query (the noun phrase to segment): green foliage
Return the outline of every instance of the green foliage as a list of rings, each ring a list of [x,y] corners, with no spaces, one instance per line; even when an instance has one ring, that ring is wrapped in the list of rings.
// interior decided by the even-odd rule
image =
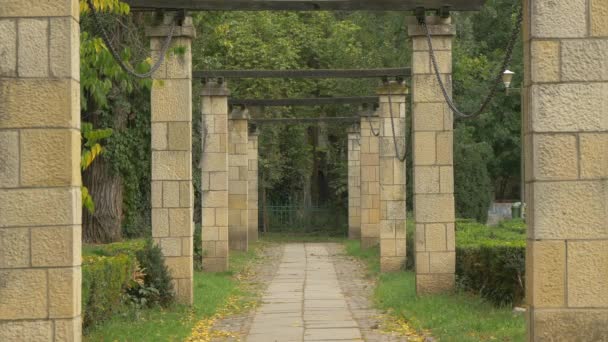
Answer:
[[[133,256],[123,254],[114,256],[87,256],[83,257],[82,268],[82,305],[83,327],[87,329],[108,319],[112,316],[121,312],[126,308],[122,305],[123,293],[130,284],[131,278],[136,265],[136,260]]]
[[[168,269],[165,264],[161,249],[150,241],[145,244],[145,248],[136,252],[137,259],[144,274],[144,282],[146,286],[155,288],[159,293],[149,300],[149,304],[157,303],[165,307],[172,303],[174,299],[172,280]]]
[[[91,123],[83,122],[81,124],[81,132],[83,143],[81,151],[81,170],[84,171],[88,169],[95,159],[104,153],[104,149],[100,143],[101,140],[109,138],[113,133],[112,129],[103,129],[97,130],[93,129],[93,125]],[[81,189],[82,205],[93,215],[95,211],[95,207],[93,199],[89,192],[87,187],[83,185]]]
[[[452,295],[416,296],[415,273],[409,271],[386,274],[379,274],[379,252],[377,248],[361,250],[360,241],[346,241],[346,248],[347,254],[359,258],[367,264],[370,275],[378,277],[374,294],[375,305],[382,310],[403,320],[419,331],[430,330],[433,337],[438,340],[456,342],[499,341],[525,341],[525,321],[523,316],[514,316],[509,307],[498,308],[484,299],[465,292],[458,292]]]
[[[137,251],[143,250],[146,244],[146,240],[142,239],[137,239],[133,240],[125,240],[125,241],[108,244],[101,244],[83,245],[83,256],[114,256],[118,255],[123,254],[134,256]]]
[[[202,262],[203,255],[202,244],[202,225],[199,223],[197,223],[194,230],[193,241],[194,244],[193,249],[194,256],[193,263],[194,270],[199,271],[203,271]]]
[[[457,142],[454,149],[454,183],[456,214],[458,217],[475,219],[480,222],[485,223],[488,217],[488,210],[492,201],[492,192],[493,186],[488,171],[488,161],[491,157],[492,153],[491,148],[484,143],[475,143],[468,128],[464,127],[459,127],[455,132],[455,138]]]
[[[525,251],[525,224],[519,219],[506,224],[502,224],[495,228],[473,223],[458,223],[456,254],[456,269],[459,285],[464,289],[478,293],[484,298],[498,305],[520,304],[524,297]]]

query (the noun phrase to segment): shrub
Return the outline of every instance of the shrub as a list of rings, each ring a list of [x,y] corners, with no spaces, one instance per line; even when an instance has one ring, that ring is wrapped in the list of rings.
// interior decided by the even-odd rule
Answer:
[[[83,324],[84,328],[90,328],[92,325],[105,320],[123,309],[122,302],[123,291],[130,285],[131,278],[136,264],[135,258],[125,254],[114,256],[87,256],[83,257],[82,270],[82,302]]]
[[[464,289],[478,293],[483,297],[498,305],[515,304],[520,304],[524,297],[525,251],[526,244],[525,239],[525,226],[521,220],[501,224],[497,228],[492,228],[474,223],[461,223],[457,224],[456,269],[459,286]]]
[[[504,221],[496,227],[490,227],[477,223],[473,220],[459,219],[456,223],[456,271],[459,287],[464,290],[476,293],[497,305],[520,304],[523,300],[524,295],[525,253],[525,240],[526,226],[522,220],[516,220]],[[409,271],[415,269],[414,249],[415,233],[415,227],[413,219],[408,218],[407,231],[407,260],[406,267]]]
[[[136,255],[140,266],[144,274],[144,283],[146,288],[153,288],[159,293],[148,293],[152,296],[147,299],[148,305],[159,304],[163,306],[167,306],[173,302],[174,298],[172,280],[168,269],[165,264],[161,249],[150,241],[148,241],[142,250],[137,251]]]

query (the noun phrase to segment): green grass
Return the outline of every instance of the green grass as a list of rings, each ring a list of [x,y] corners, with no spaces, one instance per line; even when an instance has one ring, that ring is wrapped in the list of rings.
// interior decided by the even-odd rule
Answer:
[[[241,293],[237,280],[232,276],[242,270],[251,262],[258,259],[257,250],[259,245],[255,244],[248,252],[231,252],[230,259],[230,271],[222,273],[210,273],[194,272],[194,303],[192,307],[176,305],[166,309],[160,308],[155,308],[140,310],[137,316],[132,312],[121,316],[117,316],[106,322],[97,326],[84,337],[84,341],[182,341],[191,334],[191,330],[198,320],[212,316],[218,311],[229,296]]]
[[[415,275],[411,272],[402,272],[391,274],[380,274],[378,249],[362,250],[358,241],[346,241],[346,249],[348,254],[362,259],[367,263],[371,274],[379,277],[374,297],[377,307],[406,320],[415,328],[419,330],[431,330],[431,335],[443,342],[449,341],[460,342],[487,341],[525,341],[525,321],[523,316],[516,316],[512,314],[511,308],[498,308],[478,297],[464,293],[458,293],[451,295],[438,295],[417,297],[415,291]]]

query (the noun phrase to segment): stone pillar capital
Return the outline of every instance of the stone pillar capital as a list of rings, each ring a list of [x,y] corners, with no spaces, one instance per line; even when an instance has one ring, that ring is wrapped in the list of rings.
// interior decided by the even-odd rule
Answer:
[[[409,88],[404,82],[400,83],[396,81],[392,81],[385,83],[377,87],[376,94],[380,96],[397,95],[405,95],[409,94]]]
[[[228,85],[224,82],[220,83],[215,81],[210,81],[205,83],[200,93],[200,96],[230,96],[231,93],[227,86]]]
[[[248,130],[249,130],[248,134],[250,138],[251,137],[257,138],[259,135],[260,134],[258,126],[255,124],[249,124]]]
[[[429,31],[433,37],[438,36],[455,36],[456,30],[454,25],[452,25],[451,18],[443,18],[435,16],[427,16],[426,19],[427,26]],[[410,37],[419,36],[426,36],[425,30],[419,25],[416,17],[407,17],[408,30],[408,34]]]
[[[347,129],[347,133],[350,134],[360,134],[361,130],[360,123],[354,123],[348,128]]]
[[[186,16],[182,18],[179,18],[180,14],[176,12],[172,12],[164,14],[160,22],[154,25],[147,26],[145,30],[147,36],[151,38],[157,38],[166,37],[169,35],[173,22],[177,20],[176,26],[173,32],[173,38],[196,38],[196,30],[193,24],[192,17],[190,16]]]
[[[235,107],[231,112],[229,116],[230,121],[231,120],[249,120],[250,118],[249,112],[247,108]]]

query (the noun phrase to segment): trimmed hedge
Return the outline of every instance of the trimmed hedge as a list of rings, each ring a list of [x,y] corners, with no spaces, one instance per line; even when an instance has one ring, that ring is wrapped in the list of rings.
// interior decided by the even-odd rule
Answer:
[[[456,272],[458,285],[461,289],[478,294],[496,305],[521,304],[524,298],[525,278],[525,240],[526,228],[525,223],[521,220],[504,221],[496,227],[489,227],[470,220],[456,220]],[[408,218],[407,231],[407,260],[406,269],[414,270],[414,243],[415,231],[413,219]]]
[[[89,328],[99,322],[103,321],[122,310],[123,294],[125,289],[129,286],[136,263],[135,257],[125,254],[114,256],[87,256],[83,257],[82,270],[82,304],[83,328]]]

